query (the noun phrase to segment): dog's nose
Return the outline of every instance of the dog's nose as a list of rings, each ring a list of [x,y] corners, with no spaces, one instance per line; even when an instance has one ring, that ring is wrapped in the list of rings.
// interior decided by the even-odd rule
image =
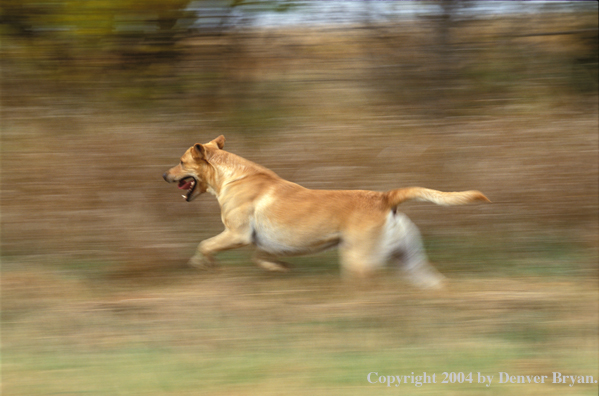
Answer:
[[[169,181],[168,178],[168,174],[166,171],[163,175],[164,180],[168,182]]]

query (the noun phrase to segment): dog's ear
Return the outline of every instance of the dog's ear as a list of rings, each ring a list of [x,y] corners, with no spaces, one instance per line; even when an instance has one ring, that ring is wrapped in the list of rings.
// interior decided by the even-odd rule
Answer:
[[[201,160],[206,158],[206,149],[203,144],[198,143],[196,144],[195,144],[191,150],[192,157],[196,160]]]
[[[219,149],[223,149],[226,140],[224,136],[222,135],[221,135],[210,142],[208,144],[214,147]]]

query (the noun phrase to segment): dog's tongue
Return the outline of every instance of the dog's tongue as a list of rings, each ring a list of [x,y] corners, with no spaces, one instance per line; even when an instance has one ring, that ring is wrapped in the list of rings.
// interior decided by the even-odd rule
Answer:
[[[178,187],[180,189],[190,189],[191,187],[192,182],[190,181],[185,182],[183,180],[179,182]]]

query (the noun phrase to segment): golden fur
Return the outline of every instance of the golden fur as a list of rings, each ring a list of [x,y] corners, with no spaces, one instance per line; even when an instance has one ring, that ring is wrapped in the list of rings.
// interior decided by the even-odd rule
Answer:
[[[397,211],[397,206],[407,200],[427,201],[442,205],[459,205],[477,201],[489,201],[481,192],[473,191],[447,193],[418,187],[379,192],[359,190],[311,190],[281,178],[272,171],[250,161],[223,150],[225,138],[220,136],[207,144],[195,144],[184,153],[179,164],[165,173],[163,178],[168,182],[178,182],[181,189],[186,190],[185,200],[190,201],[206,191],[215,195],[221,208],[221,216],[225,229],[221,234],[200,243],[196,253],[189,262],[196,267],[209,267],[215,265],[214,256],[218,252],[252,244],[257,248],[253,261],[267,270],[283,271],[288,269],[286,264],[278,261],[278,257],[311,253],[338,246],[343,272],[354,275],[367,275],[389,262],[402,263],[410,279],[421,286],[436,286],[443,277],[428,264],[417,228],[407,217]]]

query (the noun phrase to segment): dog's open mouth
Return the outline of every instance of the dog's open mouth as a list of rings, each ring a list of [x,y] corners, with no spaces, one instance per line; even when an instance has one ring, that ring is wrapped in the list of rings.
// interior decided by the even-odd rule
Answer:
[[[178,184],[178,188],[183,190],[187,190],[187,192],[183,195],[182,196],[188,203],[197,185],[197,180],[193,177],[187,177],[185,178],[180,180]]]

